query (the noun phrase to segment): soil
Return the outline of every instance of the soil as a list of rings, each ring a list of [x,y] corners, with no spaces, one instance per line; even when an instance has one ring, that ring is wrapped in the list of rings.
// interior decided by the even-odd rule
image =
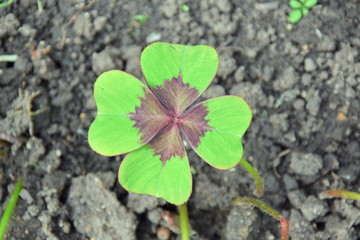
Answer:
[[[320,199],[319,192],[329,189],[344,189],[360,192],[360,2],[356,0],[341,1],[333,0],[320,1],[298,24],[291,25],[286,21],[290,10],[287,1],[263,0],[203,0],[197,1],[175,0],[121,0],[71,0],[67,1],[43,0],[43,11],[39,12],[38,6],[34,0],[16,0],[9,6],[0,9],[0,55],[17,54],[16,61],[0,62],[0,196],[2,213],[17,179],[24,178],[24,188],[8,227],[5,239],[68,239],[159,239],[180,239],[175,226],[168,226],[177,208],[160,199],[129,193],[122,189],[116,179],[121,157],[106,158],[92,151],[87,142],[87,131],[97,112],[92,94],[94,81],[101,72],[110,69],[122,69],[142,79],[139,59],[142,49],[151,42],[160,41],[193,45],[203,44],[214,46],[219,53],[221,63],[216,78],[201,99],[229,94],[241,96],[249,102],[253,111],[253,121],[243,140],[246,158],[258,169],[265,181],[265,192],[262,200],[269,204],[290,220],[290,239],[343,240],[360,240],[360,202],[343,199]],[[240,167],[224,171],[213,169],[189,150],[188,154],[194,172],[194,190],[188,204],[194,239],[280,239],[279,223],[261,211],[247,206],[232,206],[232,200],[238,196],[253,196],[254,183],[250,175]],[[144,23],[134,20],[136,15],[149,16]],[[188,4],[189,12],[181,9],[182,4]]]

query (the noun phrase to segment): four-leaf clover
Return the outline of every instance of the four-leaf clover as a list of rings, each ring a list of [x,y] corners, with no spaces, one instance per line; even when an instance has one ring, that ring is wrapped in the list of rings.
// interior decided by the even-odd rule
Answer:
[[[143,50],[141,57],[141,66],[148,86],[133,76],[122,71],[114,70],[101,74],[95,82],[94,95],[97,107],[97,115],[89,130],[88,140],[91,147],[100,154],[107,156],[112,156],[128,153],[122,162],[119,169],[119,182],[126,190],[137,193],[151,195],[162,198],[173,204],[180,205],[189,199],[192,189],[192,178],[188,159],[183,143],[183,135],[196,153],[211,166],[221,169],[228,169],[235,166],[241,159],[243,154],[242,137],[250,124],[252,116],[250,108],[242,98],[234,96],[225,96],[208,100],[189,107],[210,84],[216,73],[219,63],[219,58],[215,49],[205,45],[189,46],[159,42],[150,45]]]

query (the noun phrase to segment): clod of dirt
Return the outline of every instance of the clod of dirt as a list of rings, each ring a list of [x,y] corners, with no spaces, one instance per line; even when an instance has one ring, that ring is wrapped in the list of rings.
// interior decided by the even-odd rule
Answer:
[[[256,106],[262,107],[270,105],[268,99],[264,93],[262,89],[260,84],[254,84],[247,82],[241,82],[233,87],[230,91],[230,95],[234,95],[239,96],[247,100],[247,101],[252,109],[254,110],[256,109],[255,105]]]
[[[318,91],[309,91],[308,98],[306,106],[306,108],[310,115],[315,116],[318,114],[320,106],[321,99]]]
[[[140,214],[146,211],[147,210],[151,210],[155,209],[158,205],[162,203],[164,204],[165,202],[158,198],[152,196],[146,195],[142,195],[133,193],[129,193],[127,207],[131,209],[135,212],[139,214]]]
[[[310,58],[306,58],[304,62],[304,67],[306,72],[311,72],[315,70],[316,70],[317,67],[315,62]]]
[[[196,179],[196,183],[193,191],[193,201],[198,201],[202,203],[197,206],[197,208],[207,210],[205,209],[210,209],[221,206],[222,207],[228,206],[231,202],[235,197],[239,194],[233,191],[229,191],[229,189],[222,186],[219,186],[211,181],[206,175],[202,174]]]
[[[304,216],[307,220],[311,221],[317,218],[325,215],[328,211],[328,207],[325,202],[320,200],[317,198],[313,196],[309,196],[301,205],[301,211]]]
[[[73,179],[69,194],[68,202],[72,208],[72,220],[77,231],[92,239],[110,240],[114,239],[131,240],[136,240],[135,231],[137,225],[137,221],[134,214],[126,209],[117,199],[116,195],[107,188],[106,184],[99,176],[104,175],[112,175],[113,181],[116,176],[112,173],[99,174],[97,175],[91,173],[84,176],[78,177]]]
[[[102,51],[98,53],[94,52],[92,55],[92,60],[91,58],[92,64],[92,69],[96,74],[100,74],[105,71],[110,70],[115,68],[115,64],[109,53],[105,50]]]
[[[217,76],[219,76],[225,79],[232,73],[236,70],[236,63],[235,59],[231,56],[233,52],[229,51],[222,51],[224,52],[220,53],[220,59],[221,59],[219,68],[217,74]]]
[[[290,168],[295,174],[307,176],[311,176],[317,174],[319,170],[323,167],[323,162],[321,157],[317,155],[310,153],[293,152],[289,155],[290,163]]]
[[[20,24],[18,20],[15,15],[16,14],[10,13],[5,16],[6,17],[1,17],[0,20],[1,25],[0,32],[0,38],[8,34],[12,36],[17,34],[17,29]]]
[[[273,84],[273,88],[276,90],[281,92],[292,88],[298,81],[299,79],[299,77],[294,68],[290,66],[291,67],[288,67],[282,71],[274,82]]]
[[[309,221],[308,221],[302,216],[300,212],[294,209],[292,209],[290,215],[290,217],[289,222],[291,223],[290,232],[289,236],[290,235],[292,240],[302,240],[306,239],[311,240],[315,240],[314,235],[314,231]]]
[[[284,176],[282,177],[285,188],[288,191],[293,190],[298,188],[298,184],[296,180],[294,180],[296,179],[287,174],[284,174],[286,175],[282,175]]]
[[[236,83],[243,81],[243,80],[245,76],[245,67],[243,66],[241,66],[235,71],[234,76],[235,82],[238,82]]]
[[[223,86],[219,85],[211,85],[203,94],[202,96],[207,99],[209,99],[222,96],[225,95],[225,90]]]
[[[231,209],[230,214],[228,215],[226,227],[226,239],[231,240],[247,240],[250,235],[252,239],[256,239],[258,233],[259,227],[254,225],[259,225],[260,222],[256,220],[258,220],[259,216],[254,208],[248,205],[240,205],[242,206],[237,206]]]
[[[91,18],[90,13],[86,12],[84,13],[83,13],[78,16],[77,17],[73,26],[74,30],[79,36],[83,36],[87,38],[88,39],[92,39],[95,33],[94,27],[92,23],[92,19]]]

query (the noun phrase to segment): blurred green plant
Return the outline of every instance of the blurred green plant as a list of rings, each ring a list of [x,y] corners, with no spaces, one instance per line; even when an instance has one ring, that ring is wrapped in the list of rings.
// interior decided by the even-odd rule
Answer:
[[[186,4],[182,4],[180,7],[182,11],[187,12],[189,12],[190,11],[190,7]]]
[[[13,2],[13,0],[9,0],[7,1],[6,1],[2,3],[0,3],[0,8],[5,7],[9,5]]]
[[[149,17],[150,16],[143,14],[145,15],[136,15],[131,18],[130,22],[129,31],[130,35],[134,37],[134,38],[138,38],[140,35],[140,30],[144,24],[148,21]]]
[[[290,0],[289,2],[289,6],[293,9],[292,10],[290,13],[288,18],[291,23],[295,23],[299,22],[302,18],[304,16],[308,14],[310,8],[317,4],[317,0]]]

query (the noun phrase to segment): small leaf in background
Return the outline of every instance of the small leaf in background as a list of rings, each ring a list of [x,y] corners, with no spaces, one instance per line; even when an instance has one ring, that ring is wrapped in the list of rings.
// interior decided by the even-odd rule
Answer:
[[[315,6],[317,4],[317,0],[307,0],[304,2],[304,6],[307,8],[309,8]]]
[[[308,15],[309,11],[309,9],[305,8],[302,9],[302,14],[303,16]]]
[[[181,10],[185,12],[187,12],[191,9],[190,8],[188,5],[184,4],[180,6]]]
[[[295,23],[299,21],[302,17],[302,10],[300,9],[295,9],[291,11],[289,16],[289,20],[291,23]]]
[[[145,15],[136,15],[133,17],[133,21],[136,21],[138,24],[138,26],[136,27],[140,28],[141,28],[141,27],[149,18],[149,16]]]
[[[294,9],[301,8],[303,7],[303,4],[300,2],[296,0],[292,0],[290,1],[289,2],[289,6]]]

